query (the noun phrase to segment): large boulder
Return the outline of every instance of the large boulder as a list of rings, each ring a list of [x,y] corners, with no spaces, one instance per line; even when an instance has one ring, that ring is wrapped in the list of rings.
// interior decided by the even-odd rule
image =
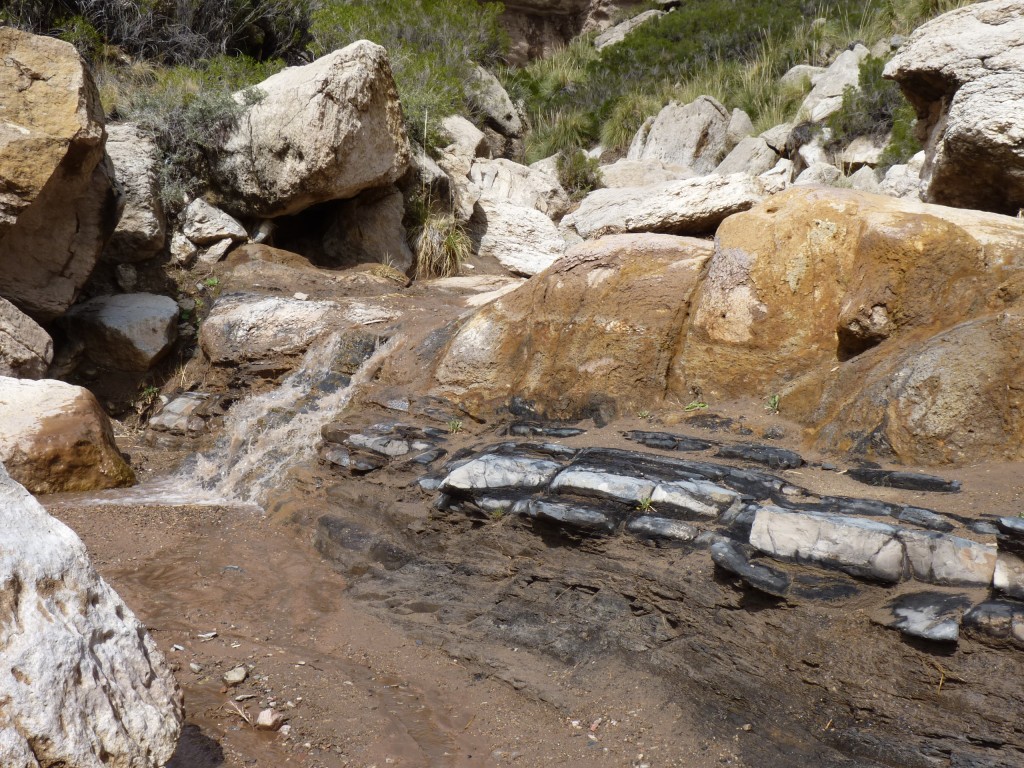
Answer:
[[[113,180],[113,168],[104,152],[103,112],[95,85],[85,65],[73,46],[50,37],[41,37],[4,26],[0,32],[0,93],[5,94],[0,104],[0,294],[39,322],[51,321],[71,305],[88,278],[116,224],[119,208]]]
[[[519,113],[505,89],[495,76],[482,67],[476,66],[468,81],[466,91],[467,98],[474,110],[482,116],[487,124],[506,137],[515,138],[522,136],[523,126]]]
[[[568,210],[570,203],[568,196],[556,178],[544,172],[503,159],[476,159],[469,170],[469,179],[479,188],[481,199],[497,202],[505,201],[517,205],[536,209],[550,218],[559,218]]]
[[[112,370],[145,372],[169,352],[177,337],[178,305],[171,297],[146,293],[134,293],[98,297],[73,307],[65,316],[64,321],[69,337],[82,341],[87,356],[97,365]]]
[[[481,199],[477,206],[477,214],[474,220],[479,223],[479,255],[496,259],[502,266],[514,274],[532,276],[547,268],[565,253],[567,245],[556,227],[547,216],[535,209],[497,200]]]
[[[859,65],[871,53],[865,46],[858,44],[851,49],[845,51],[837,57],[824,73],[818,76],[812,89],[805,98],[798,112],[805,118],[814,122],[822,122],[841,108],[843,93],[847,87],[859,88]]]
[[[64,766],[79,768],[155,768],[167,764],[176,748],[184,720],[182,695],[166,662],[145,626],[93,568],[84,544],[71,529],[48,514],[42,506],[0,466],[0,578],[5,598],[0,609],[0,650],[5,664],[0,679],[0,763],[9,768]]]
[[[162,160],[159,149],[151,136],[132,124],[109,125],[106,148],[112,162],[118,182],[124,192],[124,209],[116,228],[103,253],[103,259],[120,263],[138,262],[152,257],[164,247],[166,233],[166,221],[161,200],[158,174]]]
[[[702,234],[712,232],[728,216],[748,209],[767,196],[762,182],[743,173],[726,176],[705,176],[641,187],[600,189],[590,193],[575,211],[564,217],[561,223],[563,229],[587,239],[605,235],[632,232],[657,232],[675,234]]]
[[[264,97],[245,111],[238,124],[219,151],[214,176],[222,194],[224,207],[240,216],[271,217],[294,214],[314,204],[352,197],[364,189],[391,185],[401,178],[409,165],[411,154],[403,123],[401,108],[385,49],[369,41],[358,41],[304,66],[287,68],[257,86]]]
[[[953,10],[919,27],[886,66],[884,75],[896,80],[916,110],[928,158],[922,173],[926,201],[1014,214],[1024,206],[1024,129],[1019,118],[1024,105],[1024,3],[1020,0],[991,0]]]
[[[623,235],[580,244],[541,275],[535,277],[516,290],[483,307],[464,324],[440,356],[435,375],[440,389],[473,405],[501,404],[514,395],[536,401],[539,409],[553,417],[570,417],[631,404],[641,407],[660,399],[665,393],[666,374],[682,342],[690,297],[713,247],[705,241],[666,235]]]
[[[624,157],[614,162],[600,167],[602,185],[607,188],[636,187],[650,186],[664,182],[690,179],[698,174],[687,166],[668,163],[658,160],[630,160]]]
[[[45,376],[53,357],[53,342],[48,333],[30,318],[23,314],[13,304],[0,297],[0,376],[19,378],[38,379]]]
[[[128,485],[134,482],[134,474],[116,447],[109,419],[91,393],[86,389],[54,380],[31,381],[0,377],[0,460],[15,479],[37,494],[71,491],[84,491]]]
[[[683,105],[674,102],[663,108],[651,124],[644,126],[630,147],[627,158],[631,160],[659,160],[691,167],[695,172],[704,174],[712,172],[732,147],[729,141],[729,128],[732,116],[730,112],[716,100],[708,96],[702,96],[689,104]]]

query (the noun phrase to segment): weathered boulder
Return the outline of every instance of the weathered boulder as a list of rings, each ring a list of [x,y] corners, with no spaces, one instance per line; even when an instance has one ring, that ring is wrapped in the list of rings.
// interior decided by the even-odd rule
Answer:
[[[267,359],[276,355],[300,354],[327,329],[329,316],[337,307],[336,303],[324,301],[306,301],[297,299],[237,293],[222,295],[216,302],[200,329],[199,340],[202,350],[213,363],[222,363]]]
[[[879,186],[879,191],[885,194],[906,199],[920,200],[921,188],[921,172],[925,162],[925,154],[922,150],[916,154],[905,164],[895,165],[889,168]]]
[[[885,76],[896,80],[916,110],[928,158],[922,177],[925,183],[924,198],[932,202],[1015,214],[1024,204],[1024,137],[1018,116],[1024,104],[1021,76],[1024,71],[1024,4],[1018,0],[990,0],[951,11],[919,27],[886,66]]]
[[[860,63],[871,53],[865,46],[858,44],[854,48],[845,51],[837,57],[824,73],[818,76],[812,89],[805,98],[799,110],[799,114],[814,122],[820,122],[839,110],[842,104],[843,91],[848,87],[858,88]]]
[[[513,394],[532,400],[552,418],[569,418],[611,402],[650,403],[664,396],[666,373],[682,339],[691,293],[712,250],[708,242],[665,235],[611,236],[576,246],[544,273],[482,308],[465,323],[440,356],[435,375],[439,388],[471,403],[485,405],[503,402]]]
[[[839,181],[842,176],[842,172],[836,167],[828,162],[815,162],[803,170],[794,181],[794,185],[832,185]]]
[[[197,198],[190,203],[186,209],[182,230],[183,234],[193,243],[200,246],[210,246],[226,239],[234,241],[245,241],[248,237],[245,228],[238,220],[201,198]]]
[[[763,138],[749,136],[740,140],[729,153],[715,169],[715,173],[723,176],[735,173],[745,173],[755,176],[770,170],[775,166],[779,159],[779,154],[769,146]]]
[[[815,380],[806,393],[808,409],[819,404],[822,373],[911,328],[927,329],[939,323],[951,325],[983,308],[996,277],[986,277],[991,266],[1016,262],[1022,254],[1013,233],[1024,232],[1024,223],[991,214],[973,213],[841,189],[802,187],[780,193],[748,212],[728,218],[718,229],[715,256],[695,301],[684,359],[689,383],[717,396],[768,395],[787,387],[788,411],[800,410],[794,400],[797,379]]]
[[[119,212],[111,165],[104,152],[103,112],[95,85],[85,65],[73,46],[50,37],[40,37],[8,27],[1,27],[0,40],[0,92],[5,95],[0,107],[0,294],[35,319],[44,323],[60,315],[73,301],[89,277],[109,236],[113,232]]]
[[[161,200],[158,175],[162,157],[153,138],[133,124],[109,125],[106,147],[115,171],[117,180],[123,190],[124,208],[115,230],[103,253],[103,259],[120,263],[138,262],[152,257],[164,247],[166,232],[166,221]]]
[[[655,160],[632,160],[621,158],[615,162],[600,167],[603,186],[607,188],[640,187],[658,184],[663,182],[680,180],[692,178],[698,174],[686,166]]]
[[[497,202],[505,201],[519,206],[533,208],[553,219],[559,218],[568,210],[570,203],[568,196],[556,178],[546,173],[503,159],[486,160],[477,158],[470,168],[469,179],[479,188],[481,199]]]
[[[468,81],[466,91],[470,104],[484,119],[487,125],[491,126],[504,136],[513,138],[522,136],[523,126],[519,113],[508,94],[498,79],[483,67],[477,66]]]
[[[314,204],[351,197],[365,189],[393,184],[404,174],[412,155],[403,125],[401,109],[385,49],[369,41],[358,41],[304,66],[287,68],[258,85],[263,98],[244,112],[237,127],[219,150],[214,174],[226,208],[239,215],[270,217],[293,214]]]
[[[169,351],[177,337],[178,305],[171,297],[146,293],[133,293],[98,297],[73,307],[66,315],[63,322],[70,338],[80,340],[84,345],[86,355],[95,364],[108,369],[127,371],[147,371]]]
[[[83,388],[52,380],[31,381],[0,377],[0,460],[13,478],[37,494],[71,491],[84,491],[128,485],[134,482],[134,475],[117,449],[109,419],[91,393]]]
[[[697,173],[711,173],[729,150],[728,136],[731,114],[722,104],[709,96],[702,96],[689,104],[683,105],[674,102],[663,108],[651,124],[642,128],[629,150],[627,158],[631,160],[657,160],[689,166]]]
[[[883,136],[861,136],[854,139],[840,154],[839,161],[847,174],[864,166],[875,167],[880,161],[882,154],[889,142],[891,134],[887,134]]]
[[[174,753],[184,721],[182,695],[167,664],[146,628],[94,569],[84,545],[72,530],[48,514],[42,506],[0,466],[0,580],[6,596],[0,622],[0,651],[4,659],[4,674],[0,676],[0,698],[5,702],[0,717],[0,764],[11,767],[70,766],[77,768],[154,768],[165,765]]]
[[[451,115],[444,118],[441,125],[444,137],[451,143],[444,150],[459,157],[471,160],[478,157],[488,157],[489,149],[485,134],[470,121],[460,115]]]
[[[609,46],[621,43],[630,32],[637,27],[647,22],[655,20],[665,15],[666,11],[654,10],[648,10],[627,19],[607,29],[594,39],[594,45],[598,52]]]
[[[630,232],[656,232],[676,234],[701,234],[711,232],[727,217],[750,208],[765,197],[764,185],[756,179],[742,173],[723,176],[712,175],[636,188],[609,188],[596,190],[585,197],[576,210],[563,218],[561,227],[584,238]]]
[[[19,378],[38,379],[44,377],[53,358],[53,341],[44,329],[17,309],[14,305],[0,297],[0,376]]]
[[[546,269],[565,254],[567,245],[556,227],[547,216],[535,209],[489,199],[481,199],[477,206],[475,221],[479,222],[480,238],[478,252],[481,256],[494,258],[504,267],[514,274],[532,276]]]
[[[798,88],[803,87],[805,83],[809,84],[813,86],[820,76],[826,72],[826,68],[803,64],[798,64],[790,68],[779,80],[779,85],[785,88]]]

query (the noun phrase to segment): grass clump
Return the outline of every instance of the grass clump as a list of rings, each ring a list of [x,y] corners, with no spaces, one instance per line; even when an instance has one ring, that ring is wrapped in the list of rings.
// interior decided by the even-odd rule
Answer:
[[[556,168],[559,182],[573,201],[580,200],[593,190],[603,186],[598,160],[587,156],[580,148],[569,150],[563,150],[557,155]]]
[[[411,233],[411,245],[416,258],[415,275],[417,279],[427,279],[437,277],[451,277],[459,274],[462,265],[472,255],[472,241],[464,226],[449,213],[431,211]]]
[[[451,113],[470,114],[472,110],[466,90],[476,62],[488,66],[498,62],[509,44],[498,20],[503,8],[499,3],[472,0],[390,0],[384,4],[377,0],[327,0],[314,12],[312,21],[313,53],[321,55],[362,38],[382,44],[388,51],[409,134],[415,141],[428,148],[441,147],[440,121]]]

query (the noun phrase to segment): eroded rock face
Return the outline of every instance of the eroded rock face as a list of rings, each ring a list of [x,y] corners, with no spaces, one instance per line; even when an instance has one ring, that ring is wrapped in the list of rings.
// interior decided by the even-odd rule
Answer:
[[[71,529],[52,517],[0,465],[0,580],[6,597],[0,608],[0,651],[5,661],[0,679],[0,764],[13,767],[68,766],[79,768],[154,768],[167,764],[175,750],[184,719],[182,695],[167,664],[147,630],[93,568],[83,543]]]
[[[711,173],[732,147],[729,143],[728,131],[732,114],[714,98],[702,96],[690,104],[682,105],[674,102],[663,108],[651,125],[643,127],[631,146],[627,157],[631,160],[657,160],[689,166],[698,173]]]
[[[104,252],[104,259],[125,263],[141,261],[152,257],[164,246],[166,234],[166,222],[160,195],[158,172],[162,159],[154,140],[134,124],[109,125],[106,148],[114,167],[117,179],[124,193],[124,209],[112,236]]]
[[[127,371],[147,371],[169,351],[177,336],[178,304],[170,297],[146,293],[136,293],[97,297],[74,307],[65,317],[69,336],[82,340],[85,345],[86,353],[93,362],[108,369]]]
[[[73,301],[91,273],[118,219],[118,198],[113,185],[113,168],[104,153],[103,113],[96,87],[81,58],[70,44],[5,27],[0,32],[0,86],[5,97],[0,106],[0,294],[35,319],[44,322],[59,316]]]
[[[86,491],[127,485],[134,482],[134,474],[117,449],[109,419],[91,393],[86,389],[54,380],[31,381],[0,377],[0,460],[14,479],[34,493],[41,494],[71,491]]]
[[[53,357],[53,342],[47,332],[31,319],[22,313],[13,304],[0,297],[0,376],[19,378],[38,379],[44,377]]]
[[[1024,204],[1024,153],[1019,115],[1024,103],[1021,75],[1024,71],[1024,4],[1018,0],[992,0],[953,10],[919,27],[886,66],[885,75],[896,80],[917,111],[928,158],[922,174],[925,200],[939,203],[1015,214]]]
[[[410,147],[404,129],[399,101],[384,47],[361,40],[325,56],[306,66],[287,68],[257,86],[266,95],[243,114],[238,127],[221,148],[215,174],[227,208],[236,214],[257,217],[274,217],[296,213],[314,204],[353,196],[365,189],[391,185],[403,175],[411,159]]]
[[[479,188],[481,198],[497,202],[509,202],[520,206],[533,208],[553,219],[559,218],[568,210],[570,203],[568,196],[556,177],[535,169],[515,163],[506,159],[476,159],[472,165],[467,178]]]
[[[663,396],[666,372],[682,337],[689,299],[712,247],[704,241],[665,235],[611,236],[575,247],[543,274],[476,312],[442,352],[435,376],[441,388],[473,402],[501,402],[513,394],[534,400],[553,417],[568,416],[603,408],[615,400],[642,402]]]
[[[251,294],[229,294],[219,298],[201,328],[199,336],[200,345],[209,359],[216,363],[264,359],[276,355],[299,354],[327,329],[327,318],[338,306],[331,302],[311,301]]]
[[[534,208],[490,199],[481,199],[477,206],[478,212],[476,218],[480,223],[481,232],[478,252],[481,256],[492,257],[513,274],[532,276],[548,268],[565,253],[567,245],[552,222],[545,215]]]

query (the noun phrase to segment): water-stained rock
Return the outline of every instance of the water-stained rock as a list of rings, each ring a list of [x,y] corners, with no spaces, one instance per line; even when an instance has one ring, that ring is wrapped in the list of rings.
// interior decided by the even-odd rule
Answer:
[[[930,591],[903,594],[891,601],[875,619],[880,624],[898,630],[906,635],[931,641],[955,643],[959,640],[960,626],[964,611],[972,605],[970,599],[964,595]]]
[[[711,545],[710,551],[712,559],[719,567],[739,577],[753,588],[776,597],[783,597],[788,593],[791,583],[790,577],[780,570],[758,563],[752,563],[739,546],[732,542],[718,541]]]
[[[505,456],[486,454],[470,461],[452,470],[444,480],[443,486],[447,489],[457,492],[503,489],[530,490],[546,486],[560,469],[561,465],[552,461],[525,457]]]

